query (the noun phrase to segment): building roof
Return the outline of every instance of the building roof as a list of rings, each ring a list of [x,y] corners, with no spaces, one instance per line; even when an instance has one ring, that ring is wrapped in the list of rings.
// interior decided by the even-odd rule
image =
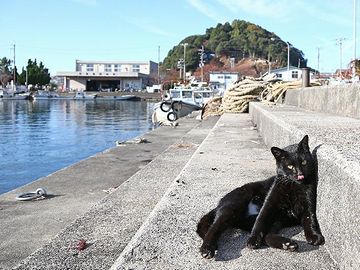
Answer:
[[[287,71],[287,67],[284,67],[280,68],[271,70],[271,73],[273,73]],[[290,65],[289,70],[297,70],[302,69],[294,66],[291,66]]]
[[[150,60],[148,61],[97,61],[85,60],[87,61],[81,60],[76,60],[76,64],[125,64],[143,64],[156,63]]]
[[[223,71],[211,71],[208,73],[213,74],[240,74],[237,72]]]

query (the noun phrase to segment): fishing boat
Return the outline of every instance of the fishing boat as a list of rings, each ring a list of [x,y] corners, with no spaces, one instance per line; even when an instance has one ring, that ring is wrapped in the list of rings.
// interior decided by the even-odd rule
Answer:
[[[26,100],[30,99],[30,92],[20,93],[12,91],[8,90],[10,91],[4,90],[0,90],[0,100]]]
[[[97,96],[97,94],[90,94],[86,93],[83,91],[79,91],[75,93],[74,99],[95,99]]]
[[[56,99],[60,98],[59,94],[48,91],[40,90],[37,91],[31,94],[32,99],[35,100],[43,100]]]
[[[175,121],[179,118],[183,117],[196,110],[201,110],[203,106],[214,96],[213,90],[208,87],[206,83],[202,82],[192,82],[186,86],[180,85],[173,88],[169,90],[169,94],[166,94],[163,101],[155,105],[152,120],[154,124],[157,123],[165,125]]]

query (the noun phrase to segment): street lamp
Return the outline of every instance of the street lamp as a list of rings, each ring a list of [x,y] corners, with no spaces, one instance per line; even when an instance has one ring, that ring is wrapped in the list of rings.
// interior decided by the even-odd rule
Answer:
[[[288,79],[290,79],[290,43],[288,42],[286,42],[288,48],[287,63],[287,67]]]
[[[356,0],[354,0],[353,9],[354,14],[353,15],[353,68],[352,73],[353,81],[355,81],[356,71],[356,66],[355,68],[356,60],[356,4],[357,6]]]
[[[290,48],[291,44],[289,42],[285,42],[287,45],[287,52],[288,50],[287,57],[287,64],[288,80],[290,77],[290,73],[289,75],[290,67]],[[269,69],[268,73],[270,74],[271,69],[270,58],[270,52],[269,55]],[[273,41],[277,40],[281,40],[282,41],[281,39],[277,38],[271,38],[269,39]]]
[[[181,46],[185,47],[184,48],[184,55],[183,60],[184,58],[184,64],[183,62],[184,66],[183,72],[184,76],[183,77],[185,82],[186,78],[186,46],[188,46],[188,43],[181,43]]]

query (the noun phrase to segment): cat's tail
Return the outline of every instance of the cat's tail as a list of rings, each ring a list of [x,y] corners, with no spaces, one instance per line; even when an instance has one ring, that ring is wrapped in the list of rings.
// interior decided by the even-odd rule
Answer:
[[[197,226],[197,234],[203,239],[205,236],[209,228],[212,224],[214,221],[216,214],[216,209],[214,209],[212,210],[201,218]]]

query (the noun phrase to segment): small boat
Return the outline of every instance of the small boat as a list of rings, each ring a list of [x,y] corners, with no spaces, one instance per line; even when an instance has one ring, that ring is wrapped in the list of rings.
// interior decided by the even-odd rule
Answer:
[[[158,123],[165,125],[170,124],[175,121],[179,118],[187,115],[192,112],[197,110],[201,110],[203,106],[208,101],[214,96],[213,90],[206,86],[206,83],[202,82],[193,82],[186,86],[176,86],[169,90],[169,95],[165,95],[165,97],[163,101],[155,105],[154,110],[152,117],[153,124]]]
[[[135,95],[122,95],[120,96],[99,96],[98,95],[97,100],[133,100],[137,98]]]
[[[1,90],[0,93],[0,99],[3,100],[26,100],[30,99],[30,92],[21,93],[17,93],[17,92]]]
[[[76,93],[74,97],[74,99],[95,99],[97,96],[97,94],[88,94],[83,91],[80,91],[76,92]]]
[[[131,100],[136,99],[136,96],[134,95],[124,95],[120,96],[114,96],[114,99],[117,100]]]
[[[31,95],[31,96],[33,100],[43,100],[56,99],[61,97],[56,93],[51,92],[49,91],[39,90],[37,91]]]

